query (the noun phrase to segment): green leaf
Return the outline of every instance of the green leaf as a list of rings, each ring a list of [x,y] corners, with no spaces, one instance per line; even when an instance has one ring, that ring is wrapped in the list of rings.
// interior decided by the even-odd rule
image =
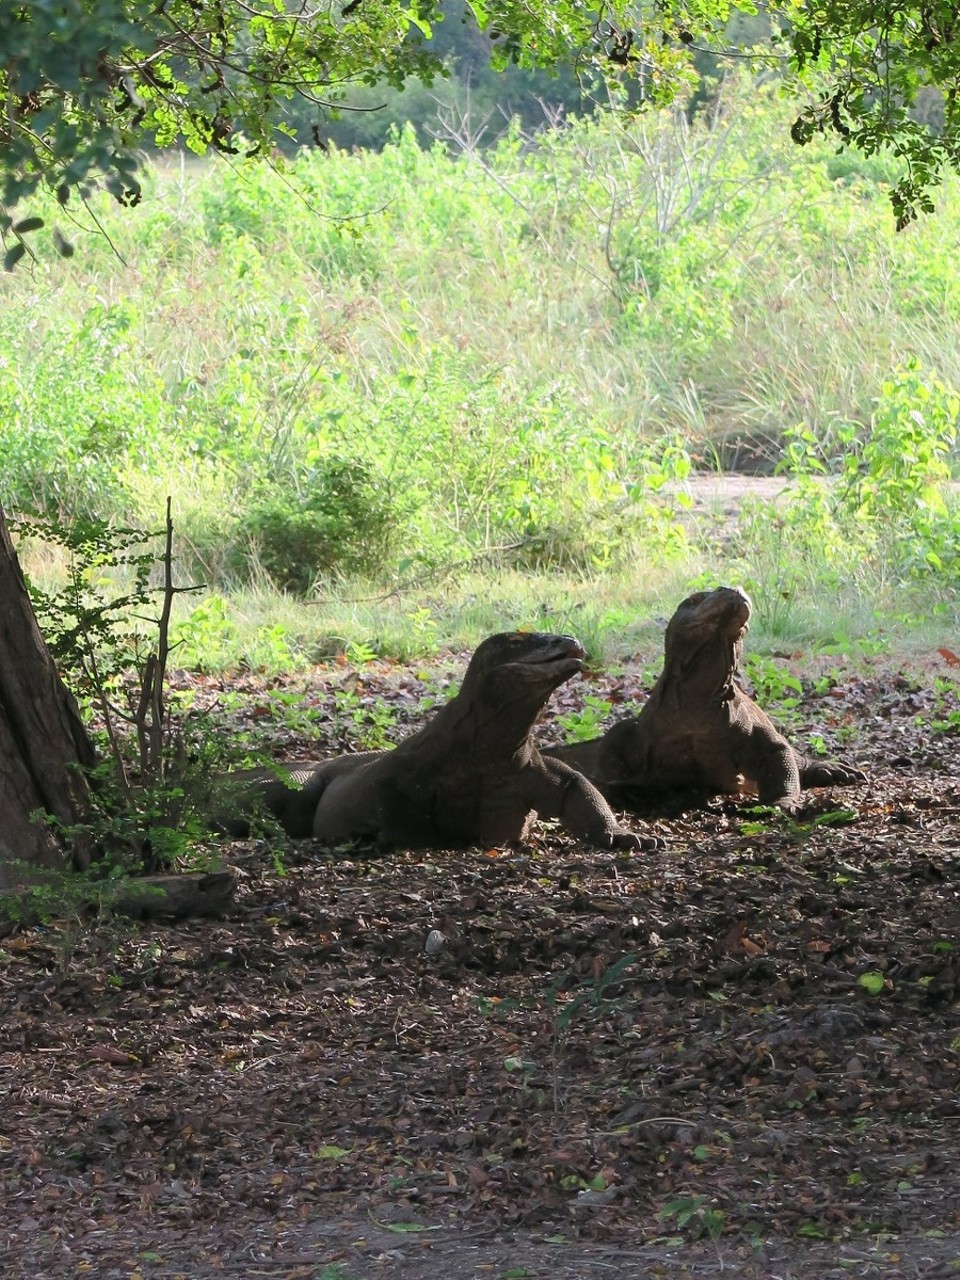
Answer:
[[[856,809],[844,808],[819,815],[810,823],[810,827],[847,825],[858,822],[861,816]]]
[[[16,264],[22,259],[26,252],[26,246],[21,242],[17,242],[8,249],[5,254],[3,260],[3,266],[6,271],[12,271]]]
[[[875,971],[869,971],[862,974],[857,980],[859,985],[865,989],[871,995],[879,995],[884,989],[885,983],[885,979],[882,973]]]
[[[827,1232],[816,1223],[806,1223],[798,1228],[797,1235],[804,1237],[818,1239],[823,1239],[827,1238]]]
[[[636,953],[627,953],[607,968],[601,976],[598,985],[601,993],[606,986],[611,985],[620,979],[625,970],[635,963],[637,959]]]

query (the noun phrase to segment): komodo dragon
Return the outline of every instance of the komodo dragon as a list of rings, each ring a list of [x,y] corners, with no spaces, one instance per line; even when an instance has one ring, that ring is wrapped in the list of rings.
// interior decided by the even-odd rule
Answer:
[[[818,786],[855,784],[866,779],[862,771],[841,763],[821,762],[794,751],[769,718],[736,682],[752,606],[748,594],[737,588],[721,587],[691,595],[680,604],[666,628],[664,669],[638,715],[621,720],[596,740],[544,750],[544,754],[582,771],[615,806],[649,811],[681,799],[697,803],[714,794],[756,791],[760,802],[793,811],[800,807],[802,789]]]
[[[531,740],[531,726],[553,690],[581,670],[585,651],[572,637],[514,631],[495,635],[481,642],[470,661],[459,692],[423,728],[392,750],[339,757],[319,765],[289,766],[290,777],[303,784],[301,791],[291,791],[275,778],[261,781],[258,796],[293,837],[309,835],[330,845],[366,839],[385,846],[446,848],[476,844],[500,845],[525,839],[536,816],[557,818],[569,832],[601,848],[634,849],[657,846],[657,840],[646,839],[621,828],[603,796],[579,773],[561,761],[543,759]],[[309,831],[305,829],[308,809],[314,809]]]

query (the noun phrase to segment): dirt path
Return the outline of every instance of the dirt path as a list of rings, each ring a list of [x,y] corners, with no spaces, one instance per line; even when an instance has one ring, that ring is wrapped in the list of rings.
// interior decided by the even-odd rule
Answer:
[[[674,486],[675,490],[688,492],[696,502],[707,504],[733,503],[748,497],[774,503],[790,490],[791,482],[788,478],[779,476],[759,476],[736,473],[693,473],[681,484]]]

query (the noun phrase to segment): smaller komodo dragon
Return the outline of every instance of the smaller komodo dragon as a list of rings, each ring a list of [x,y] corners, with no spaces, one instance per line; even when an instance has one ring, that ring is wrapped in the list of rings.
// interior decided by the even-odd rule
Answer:
[[[494,846],[525,839],[536,817],[557,818],[570,833],[606,850],[650,848],[660,843],[621,828],[605,799],[579,772],[559,760],[544,760],[531,739],[532,724],[553,690],[583,668],[584,649],[573,637],[512,631],[484,639],[473,654],[459,691],[425,726],[394,749],[338,757],[326,762],[288,766],[289,777],[301,787],[295,791],[276,778],[252,771],[238,777],[253,784],[259,800],[293,838],[310,835],[330,845],[363,839],[386,847],[433,848],[460,847],[481,843]],[[228,831],[241,834],[243,822],[223,821]]]
[[[861,770],[841,763],[814,760],[795,751],[767,716],[738,684],[737,677],[752,606],[748,594],[737,588],[723,587],[689,596],[678,607],[666,628],[664,669],[638,715],[621,720],[596,740],[544,750],[544,756],[564,761],[586,775],[614,806],[652,812],[680,801],[699,803],[713,795],[755,791],[760,802],[795,812],[801,805],[801,790],[819,786],[854,784],[866,780]]]

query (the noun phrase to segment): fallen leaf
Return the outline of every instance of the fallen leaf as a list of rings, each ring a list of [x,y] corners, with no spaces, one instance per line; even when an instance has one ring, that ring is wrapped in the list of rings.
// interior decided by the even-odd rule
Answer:
[[[116,1065],[131,1065],[139,1062],[137,1056],[108,1045],[93,1047],[88,1053],[88,1057]]]
[[[735,924],[728,932],[725,939],[725,947],[732,952],[741,951],[749,955],[754,956],[761,953],[766,948],[766,938],[761,934],[756,941],[748,937],[746,932],[747,928],[746,922],[740,921]]]

